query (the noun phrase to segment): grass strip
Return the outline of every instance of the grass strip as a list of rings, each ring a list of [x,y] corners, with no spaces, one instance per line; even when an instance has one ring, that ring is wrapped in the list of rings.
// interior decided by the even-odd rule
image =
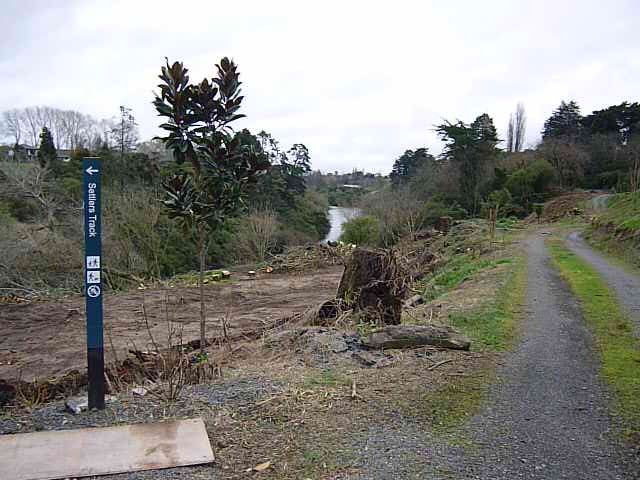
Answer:
[[[507,277],[493,299],[486,305],[475,311],[463,313],[453,313],[449,315],[449,320],[452,325],[458,328],[471,338],[474,349],[489,351],[503,351],[513,346],[517,337],[517,328],[526,288],[526,258],[517,256],[511,263],[512,267],[506,273]],[[427,419],[435,432],[442,434],[449,433],[464,423],[480,410],[489,387],[495,378],[495,368],[492,366],[483,368],[472,376],[456,378],[437,390],[424,396],[420,405],[421,415]]]
[[[511,259],[501,259],[495,260],[474,258],[471,254],[456,256],[443,267],[442,271],[439,272],[423,285],[423,297],[428,301],[433,300],[454,289],[467,280],[471,278],[478,272],[503,264],[511,263]]]
[[[474,350],[493,351],[504,351],[512,346],[517,335],[517,321],[525,295],[526,279],[526,260],[522,257],[517,257],[511,261],[512,265],[507,278],[503,285],[499,288],[495,298],[479,309],[467,312],[449,314],[449,323],[463,332],[471,338]]]
[[[601,372],[615,396],[617,413],[624,421],[624,433],[631,437],[640,438],[640,341],[634,336],[632,326],[628,318],[619,305],[615,295],[594,268],[569,250],[558,241],[551,243],[551,251],[554,262],[580,302],[584,316],[594,335],[601,358]]]

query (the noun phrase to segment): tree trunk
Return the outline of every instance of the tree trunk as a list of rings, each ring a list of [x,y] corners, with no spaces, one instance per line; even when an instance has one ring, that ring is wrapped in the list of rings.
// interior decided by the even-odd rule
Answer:
[[[200,350],[203,355],[205,353],[206,343],[206,332],[205,328],[206,320],[204,289],[204,277],[206,257],[206,229],[200,228],[198,243],[200,262],[199,282],[200,298]]]

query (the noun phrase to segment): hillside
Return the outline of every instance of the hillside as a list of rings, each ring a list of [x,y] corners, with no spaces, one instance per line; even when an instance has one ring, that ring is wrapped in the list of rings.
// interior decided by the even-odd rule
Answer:
[[[628,262],[636,266],[640,266],[640,192],[631,192],[614,195],[594,206],[599,207],[592,218],[591,225],[587,232],[588,239],[595,245],[608,252],[621,257]]]

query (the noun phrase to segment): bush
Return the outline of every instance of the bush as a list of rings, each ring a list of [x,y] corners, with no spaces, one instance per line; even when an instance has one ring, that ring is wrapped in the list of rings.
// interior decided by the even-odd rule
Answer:
[[[537,160],[528,166],[515,171],[509,176],[506,183],[506,187],[511,194],[514,200],[528,212],[532,201],[541,200],[554,177],[554,171],[552,166],[546,160]]]
[[[6,201],[6,204],[8,212],[11,216],[19,221],[24,223],[37,221],[38,217],[41,216],[41,209],[35,201],[30,199],[16,198],[11,198]]]
[[[451,217],[454,219],[461,219],[467,217],[467,212],[458,203],[447,204],[443,201],[438,199],[431,199],[426,202],[422,208],[420,218],[422,226],[425,227],[435,225],[438,220],[442,217]]]
[[[271,210],[261,210],[252,212],[236,221],[235,230],[232,243],[236,259],[242,262],[250,260],[264,261],[268,254],[273,253],[277,246],[277,236],[280,226],[276,214]]]
[[[342,225],[342,232],[340,240],[346,243],[358,245],[371,246],[376,246],[380,244],[380,237],[381,231],[379,222],[374,216],[362,216],[351,219]]]

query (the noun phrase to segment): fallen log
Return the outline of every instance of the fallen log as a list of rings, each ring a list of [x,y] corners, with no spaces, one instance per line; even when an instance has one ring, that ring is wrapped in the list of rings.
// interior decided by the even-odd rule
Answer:
[[[372,349],[395,349],[410,348],[428,345],[443,348],[459,350],[469,350],[470,346],[470,342],[468,338],[452,329],[444,326],[424,325],[389,325],[380,330],[362,338],[362,342],[365,347]]]

